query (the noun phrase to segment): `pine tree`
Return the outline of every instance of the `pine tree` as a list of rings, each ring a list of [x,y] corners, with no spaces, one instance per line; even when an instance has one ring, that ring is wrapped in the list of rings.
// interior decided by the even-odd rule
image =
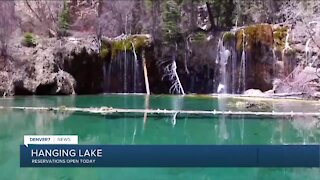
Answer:
[[[70,27],[71,20],[70,15],[69,8],[66,2],[66,0],[64,0],[63,9],[61,14],[59,18],[59,29],[62,34],[62,35],[66,35],[66,32]]]
[[[180,30],[179,26],[180,18],[180,10],[179,5],[176,0],[167,0],[164,5],[163,20],[164,23],[163,28],[164,37],[166,42],[175,42],[179,39],[180,35]]]

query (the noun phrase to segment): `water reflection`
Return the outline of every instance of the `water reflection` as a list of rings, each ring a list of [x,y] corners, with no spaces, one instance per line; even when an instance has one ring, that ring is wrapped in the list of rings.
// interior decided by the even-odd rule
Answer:
[[[179,170],[159,169],[155,170],[123,169],[93,169],[84,171],[77,169],[19,169],[19,147],[25,134],[78,134],[80,144],[283,144],[319,143],[320,137],[319,119],[315,117],[290,117],[286,118],[270,117],[222,116],[189,116],[178,114],[173,128],[172,115],[168,117],[148,114],[138,115],[110,115],[106,116],[81,113],[57,113],[49,111],[38,112],[26,111],[0,110],[0,154],[7,154],[0,157],[0,169],[7,173],[0,175],[4,179],[23,179],[28,176],[32,179],[39,179],[45,175],[58,179],[68,178],[73,179],[95,179],[105,179],[109,177],[119,177],[119,179],[128,179],[141,174],[147,179],[156,175],[165,179],[200,179],[204,177],[214,177],[218,174],[223,174],[233,179],[231,174],[236,174],[238,179],[246,179],[245,177],[256,177],[256,179],[273,179],[277,177],[302,179],[300,178],[311,179],[320,176],[319,171],[292,169],[288,170],[282,169],[241,169],[227,170],[223,169]],[[241,100],[231,100],[227,98],[218,99],[205,97],[147,96],[83,96],[71,97],[22,97],[0,100],[0,106],[73,106],[82,107],[101,106],[135,108],[184,109],[200,109],[207,110],[218,109],[227,111],[233,109],[228,104],[232,101],[237,103]],[[271,102],[273,111],[310,111],[316,109],[311,103],[294,102]]]
[[[219,116],[219,135],[218,133],[219,139],[221,140],[221,144],[222,143],[229,138],[229,135],[226,123],[225,120],[226,122],[226,115],[223,115]],[[223,111],[227,111],[227,99],[222,95],[218,97],[218,110]]]

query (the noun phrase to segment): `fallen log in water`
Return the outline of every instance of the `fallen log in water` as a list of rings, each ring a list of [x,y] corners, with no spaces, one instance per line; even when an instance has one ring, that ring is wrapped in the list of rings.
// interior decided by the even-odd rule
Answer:
[[[80,112],[98,114],[107,115],[105,114],[122,113],[133,113],[142,114],[142,115],[146,113],[151,114],[162,114],[173,115],[177,114],[196,115],[208,115],[212,116],[225,115],[258,116],[277,116],[281,117],[292,116],[320,116],[320,112],[277,112],[274,111],[270,112],[263,112],[241,111],[231,111],[211,110],[213,111],[207,110],[177,110],[155,109],[125,109],[108,107],[92,108],[64,107],[66,106],[58,107],[8,107],[0,106],[0,110],[16,110],[39,111],[46,111],[69,112]]]

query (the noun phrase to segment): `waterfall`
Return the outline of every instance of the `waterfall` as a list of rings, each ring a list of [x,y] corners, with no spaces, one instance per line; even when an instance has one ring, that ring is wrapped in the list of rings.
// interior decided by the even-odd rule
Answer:
[[[124,61],[124,93],[127,93],[127,50],[125,45]]]
[[[107,91],[110,92],[111,92],[112,88],[111,87],[111,81],[112,67],[112,58],[108,66],[107,75]]]
[[[227,68],[228,60],[231,54],[229,50],[225,48],[223,44],[223,40],[224,36],[223,35],[222,39],[219,39],[218,46],[218,52],[217,56],[216,63],[219,62],[220,64],[220,70],[221,78],[217,91],[219,93],[225,94],[228,93],[228,87],[227,76],[229,76],[227,73]]]
[[[306,60],[307,64],[311,59],[311,55],[310,48],[309,44],[310,45],[311,38],[307,40],[305,47],[305,52]],[[308,64],[311,66],[312,66],[312,63]]]
[[[282,52],[282,59],[284,59],[285,51],[292,48],[290,46],[289,44],[289,41],[290,33],[289,29],[288,29],[285,41],[285,46]]]
[[[285,46],[284,50],[289,49],[290,49],[289,42],[290,32],[288,29],[285,41]]]
[[[103,88],[103,92],[106,92],[107,90],[108,81],[107,78],[108,80],[107,71],[106,64],[107,63],[103,62],[103,70],[102,68],[103,72],[103,83],[102,84]]]
[[[142,90],[139,87],[139,83],[142,79],[140,78],[139,71],[141,71],[138,59],[138,55],[136,51],[135,46],[133,42],[131,42],[132,46],[132,51],[127,48],[124,48],[124,51],[120,53],[116,56],[111,58],[108,64],[106,63],[104,64],[102,69],[103,73],[104,80],[103,87],[104,92],[109,92],[132,93],[137,93]],[[113,84],[115,80],[120,84],[114,88]],[[147,85],[148,87],[148,82]]]
[[[238,15],[236,18],[235,25],[235,29],[239,28],[238,27]]]
[[[240,72],[239,79],[238,92],[241,93],[239,92],[244,92],[246,89],[246,56],[245,47],[245,43],[246,37],[245,39],[246,34],[245,36],[245,32],[246,31],[242,30],[242,34],[243,38],[242,43],[242,52],[241,57]]]
[[[220,38],[218,42],[217,51],[217,53],[215,63],[218,64],[221,62],[220,57],[220,49],[222,45],[223,47],[222,38]],[[225,87],[225,86],[226,85],[222,84],[221,83],[221,79],[217,89],[217,93],[221,93],[220,92],[224,91]],[[223,79],[224,79],[225,76],[224,69],[223,67],[222,69],[220,65],[220,72],[222,78]],[[222,80],[222,82],[224,81]]]
[[[237,70],[238,66],[237,61],[237,52],[235,48],[233,48],[231,52],[231,53],[232,71],[231,69],[232,75],[231,92],[232,94],[236,94],[237,90],[236,87],[237,89],[236,85],[237,81]],[[234,46],[236,46],[236,41],[233,43],[235,43]]]

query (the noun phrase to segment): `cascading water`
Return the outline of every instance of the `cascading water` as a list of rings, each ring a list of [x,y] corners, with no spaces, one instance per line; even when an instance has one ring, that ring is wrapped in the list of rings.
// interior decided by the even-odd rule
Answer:
[[[276,46],[274,43],[272,51],[273,57],[273,70],[277,69],[276,68],[276,65],[278,60],[276,54]]]
[[[289,44],[290,31],[288,28],[287,34],[285,40],[285,46],[282,52],[282,59],[284,59],[285,52],[290,49],[291,49],[290,45]]]
[[[127,90],[127,49],[125,46],[125,50],[124,53],[125,51],[124,56],[124,91],[126,94]]]
[[[219,39],[218,46],[218,52],[217,56],[216,63],[219,62],[220,66],[220,70],[221,78],[220,82],[218,86],[217,92],[219,93],[226,94],[228,91],[227,72],[227,68],[228,60],[230,56],[230,51],[224,47],[223,42],[223,36],[222,39]]]
[[[106,82],[106,88],[104,92],[128,93],[138,93],[143,91],[139,82],[142,82],[143,78],[139,76],[142,71],[142,66],[139,65],[139,57],[142,57],[137,55],[136,49],[133,46],[132,51],[125,50],[121,52],[116,56],[111,58],[107,65],[103,67],[103,75]]]
[[[103,92],[106,92],[107,90],[108,82],[107,69],[106,64],[107,63],[103,62],[103,68],[102,66],[103,74],[103,84],[102,82],[103,88]]]
[[[311,64],[308,65],[312,66],[312,63],[310,63],[311,58],[310,43],[311,39],[308,39],[305,46],[305,57],[306,55],[305,59],[306,57],[306,62]]]
[[[244,92],[246,89],[246,56],[245,47],[246,35],[244,30],[242,30],[242,38],[243,36],[242,43],[242,51],[241,58],[240,71],[239,80],[238,93]]]

